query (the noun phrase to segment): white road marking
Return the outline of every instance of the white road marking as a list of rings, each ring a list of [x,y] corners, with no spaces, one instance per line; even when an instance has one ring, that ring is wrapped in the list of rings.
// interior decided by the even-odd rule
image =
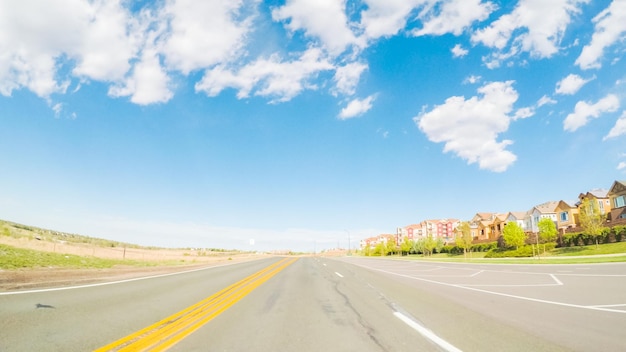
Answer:
[[[591,306],[586,306],[539,299],[515,295],[486,290],[472,287],[465,285],[453,284],[406,275],[392,272],[375,268],[368,267],[373,270],[383,272],[388,274],[431,283],[446,286],[459,288],[479,292],[500,296],[535,302],[582,309],[586,309],[616,313],[626,314],[626,310],[611,309]]]
[[[480,271],[475,273],[471,275],[468,276],[470,277],[474,277],[484,272],[484,270],[482,270]]]
[[[0,292],[0,296],[7,295],[13,295],[34,293],[38,293],[58,291],[85,288],[102,286],[136,281],[182,274],[189,273],[197,271],[206,270],[214,268],[226,266],[236,264],[234,263],[228,263],[230,264],[225,264],[202,268],[184,271],[150,276],[140,277],[122,280],[89,284],[73,286],[69,286],[52,288],[42,289],[38,289],[19,291]]]
[[[345,277],[344,276],[337,272],[334,273],[341,278]]]
[[[559,279],[558,280],[554,274],[549,274],[554,280],[558,285],[563,285],[563,284]]]
[[[588,306],[591,307],[597,308],[614,307],[626,307],[626,304],[615,304],[611,305],[598,305]]]
[[[412,319],[403,314],[396,311],[392,314],[409,326],[428,339],[436,344],[443,349],[448,352],[461,352],[461,350],[451,344],[438,336],[430,330],[421,325]]]

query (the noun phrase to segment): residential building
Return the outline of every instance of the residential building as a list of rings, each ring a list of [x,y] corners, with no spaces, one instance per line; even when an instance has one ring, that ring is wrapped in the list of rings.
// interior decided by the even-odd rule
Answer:
[[[607,194],[610,200],[611,205],[612,209],[608,215],[607,220],[610,221],[611,226],[621,224],[626,224],[626,181],[615,181],[610,189]]]
[[[512,222],[516,222],[519,227],[525,230],[525,223],[524,219],[526,214],[525,212],[510,212],[506,215],[505,220],[505,224],[504,224],[506,227],[506,223]]]
[[[610,214],[612,206],[608,194],[609,191],[605,189],[595,189],[585,193],[581,193],[578,197],[579,201],[577,204],[578,208],[582,202],[586,199],[592,202],[596,202],[601,213],[602,214]]]
[[[472,231],[476,230],[476,234],[477,235],[473,236],[474,240],[481,241],[488,240],[492,237],[491,232],[491,226],[496,217],[496,213],[477,213],[470,221],[470,228],[472,228]]]
[[[557,219],[555,223],[558,231],[561,233],[565,233],[567,230],[575,228],[577,226],[578,216],[578,212],[579,210],[575,202],[567,202],[562,200],[558,202],[558,203],[555,209],[557,215]]]
[[[502,234],[502,232],[506,223],[506,219],[508,214],[503,213],[501,214],[495,214],[493,218],[493,220],[490,226],[489,236],[489,240],[493,240],[494,241],[498,239]]]
[[[527,232],[538,233],[538,225],[539,221],[543,218],[548,218],[556,223],[558,218],[557,215],[557,207],[560,203],[556,201],[549,201],[538,205],[534,207],[526,213],[525,220],[526,225],[525,229]]]

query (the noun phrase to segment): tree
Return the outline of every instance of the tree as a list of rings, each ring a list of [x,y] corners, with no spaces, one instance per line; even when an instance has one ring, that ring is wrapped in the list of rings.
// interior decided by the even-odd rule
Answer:
[[[400,246],[400,247],[402,254],[407,253],[409,253],[412,247],[412,239],[411,241],[408,237],[404,237],[404,238]]]
[[[433,251],[436,247],[437,245],[437,241],[433,238],[432,233],[428,233],[427,237],[423,239],[424,241],[424,255],[432,255]]]
[[[467,258],[467,252],[471,251],[472,243],[473,239],[471,235],[471,230],[470,226],[468,222],[462,222],[457,228],[457,233],[455,239],[455,245],[463,249],[464,257]]]
[[[539,234],[540,238],[544,244],[544,255],[545,253],[545,242],[555,242],[557,235],[557,231],[556,226],[553,221],[549,218],[543,218],[538,222]],[[539,250],[537,248],[537,253]]]
[[[596,248],[598,248],[598,238],[602,233],[603,230],[604,216],[601,212],[598,205],[596,201],[591,201],[586,197],[582,202],[579,208],[579,220],[584,233],[594,238],[595,240]]]
[[[511,221],[506,224],[504,228],[502,233],[505,243],[509,246],[515,247],[517,249],[525,244],[526,235],[521,227],[515,221]]]

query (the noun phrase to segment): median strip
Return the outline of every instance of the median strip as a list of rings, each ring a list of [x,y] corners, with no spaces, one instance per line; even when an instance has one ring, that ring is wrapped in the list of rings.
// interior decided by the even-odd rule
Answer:
[[[285,258],[242,280],[175,314],[110,344],[95,350],[99,352],[110,351],[164,351],[189,335],[229,308],[262,284],[297,260],[297,258]]]

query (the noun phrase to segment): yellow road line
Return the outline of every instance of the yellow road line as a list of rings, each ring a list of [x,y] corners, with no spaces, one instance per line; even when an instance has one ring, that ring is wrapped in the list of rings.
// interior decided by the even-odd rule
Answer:
[[[96,352],[113,351],[163,351],[185,338],[246,296],[255,289],[288,266],[295,262],[298,258],[285,258],[244,279],[185,309],[143,329],[96,350]]]

